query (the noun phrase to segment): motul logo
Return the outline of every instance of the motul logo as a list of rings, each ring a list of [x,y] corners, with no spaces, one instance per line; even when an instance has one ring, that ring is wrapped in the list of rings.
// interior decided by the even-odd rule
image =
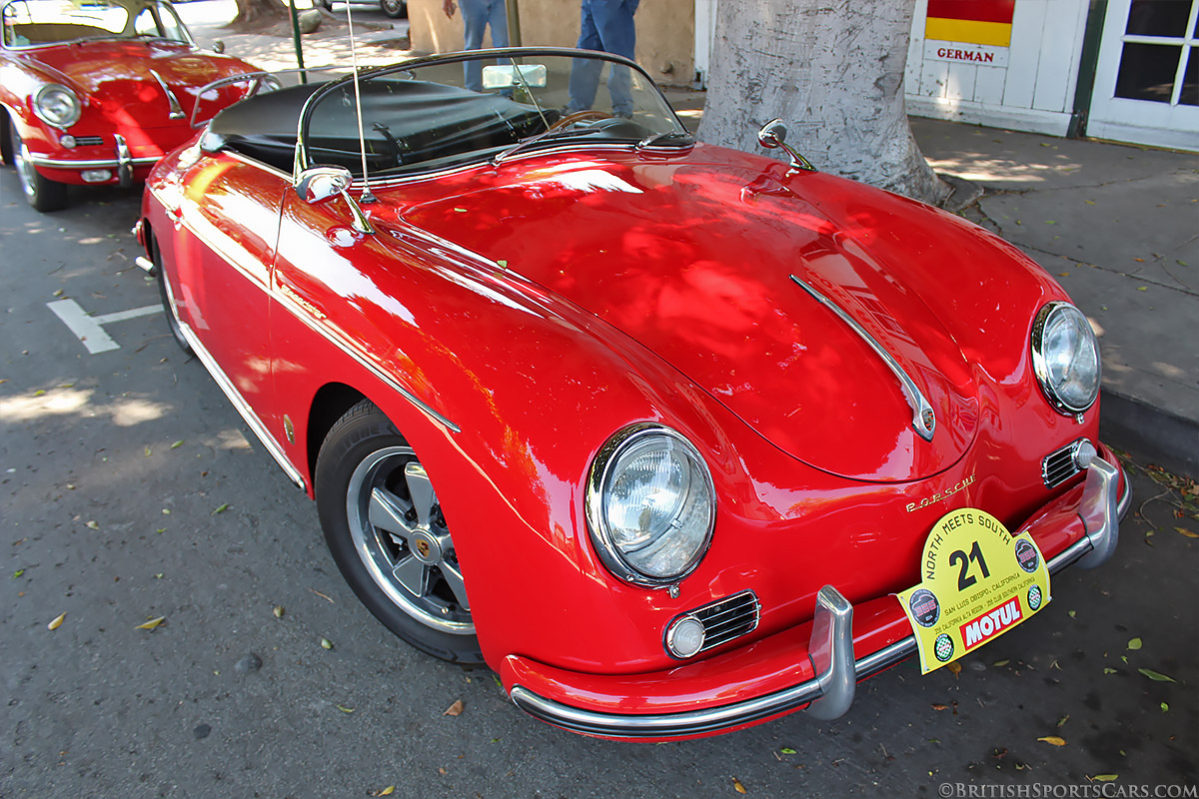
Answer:
[[[1014,598],[959,627],[965,648],[968,649],[984,642],[1019,622],[1022,617],[1018,598]]]

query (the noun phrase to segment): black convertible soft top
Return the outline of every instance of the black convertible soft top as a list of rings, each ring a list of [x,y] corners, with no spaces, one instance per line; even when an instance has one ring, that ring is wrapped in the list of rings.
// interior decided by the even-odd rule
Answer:
[[[405,72],[360,81],[363,129],[368,161],[371,172],[388,172],[419,164],[477,155],[510,145],[540,130],[560,116],[556,111],[544,112],[500,94],[480,93],[438,83],[413,79]],[[306,84],[257,95],[223,110],[213,118],[203,146],[210,151],[231,150],[258,159],[288,173],[292,170],[300,113],[306,101],[325,84]],[[335,88],[314,107],[306,136],[310,163],[344,166],[360,175],[361,165],[353,84],[347,82]]]

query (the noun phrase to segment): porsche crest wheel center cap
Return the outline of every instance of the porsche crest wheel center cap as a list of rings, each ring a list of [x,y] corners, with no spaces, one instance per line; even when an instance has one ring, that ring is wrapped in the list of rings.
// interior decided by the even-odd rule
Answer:
[[[442,558],[442,552],[439,543],[431,536],[423,534],[417,534],[412,537],[410,543],[411,552],[422,563],[433,565],[440,563]]]

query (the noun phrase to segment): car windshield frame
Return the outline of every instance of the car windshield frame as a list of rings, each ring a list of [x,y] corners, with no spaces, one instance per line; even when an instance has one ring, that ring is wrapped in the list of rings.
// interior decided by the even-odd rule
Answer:
[[[189,30],[175,11],[168,3],[157,0],[6,0],[0,3],[0,47],[6,50],[19,51],[96,41],[152,39],[195,47],[195,43]],[[81,29],[89,26],[95,33],[79,30],[77,35],[65,35],[61,38],[31,40],[23,34],[33,32],[32,27],[65,25]],[[148,10],[153,15],[156,26],[164,31],[172,26],[162,19],[163,15],[170,16],[170,21],[183,38],[137,32],[137,22],[143,12]],[[106,11],[119,10],[125,14],[118,30],[115,25],[88,25],[83,20],[90,16],[98,22],[97,15],[87,15],[82,11],[89,8]],[[72,6],[80,12],[76,18],[66,13],[56,19],[53,14],[30,14],[33,9],[65,9]],[[13,20],[18,8],[24,6],[25,21]],[[21,33],[18,26],[33,26]],[[67,34],[73,31],[62,30]]]
[[[652,78],[635,62],[612,54],[566,48],[503,48],[425,57],[359,72],[357,90],[352,75],[331,81],[309,95],[298,116],[294,177],[312,166],[331,165],[349,168],[356,182],[363,179],[355,101],[361,96],[363,134],[367,144],[368,178],[393,179],[446,171],[487,162],[520,150],[522,154],[562,148],[601,147],[628,149],[651,142],[654,148],[673,149],[694,143],[680,119]],[[603,119],[589,118],[586,125],[546,133],[547,129],[566,118],[566,109],[544,105],[533,90],[545,88],[525,82],[523,70],[536,67],[538,60],[558,59],[560,67],[586,60],[608,70],[630,69],[631,91],[636,105],[631,117],[599,112]],[[508,73],[518,82],[481,93],[455,85],[455,81],[424,81],[418,76],[448,67],[463,72],[472,61],[487,65],[518,65]],[[388,126],[372,118],[381,103],[408,93],[404,100],[415,108],[434,108],[429,126],[393,135]],[[330,148],[322,146],[320,123],[312,127],[322,105],[340,92],[340,104],[350,106],[338,117],[342,144],[352,135],[352,153],[348,147],[337,149],[335,158],[330,162]],[[482,136],[489,144],[440,152],[434,145],[447,150],[446,139],[480,141]],[[423,152],[441,154],[404,163],[401,156],[416,149],[409,141],[420,139]],[[559,84],[555,93],[547,89],[543,96],[565,98]],[[389,167],[379,165],[390,154],[398,162]],[[480,131],[480,120],[486,120],[492,127],[484,133]],[[597,96],[606,98],[608,90],[601,84]],[[376,100],[380,92],[389,95],[382,101]],[[392,153],[380,152],[390,146]]]

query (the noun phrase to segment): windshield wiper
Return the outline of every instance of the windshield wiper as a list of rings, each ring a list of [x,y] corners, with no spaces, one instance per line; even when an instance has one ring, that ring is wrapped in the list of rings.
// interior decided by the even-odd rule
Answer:
[[[694,145],[695,139],[690,133],[683,131],[669,131],[664,133],[653,134],[639,141],[636,146],[638,150],[650,147],[661,146],[680,147],[688,147]]]
[[[522,140],[502,151],[491,159],[492,165],[497,165],[518,152],[544,140],[565,135],[588,135],[597,131],[591,130],[575,130],[573,125],[562,128],[550,127],[537,134]]]

